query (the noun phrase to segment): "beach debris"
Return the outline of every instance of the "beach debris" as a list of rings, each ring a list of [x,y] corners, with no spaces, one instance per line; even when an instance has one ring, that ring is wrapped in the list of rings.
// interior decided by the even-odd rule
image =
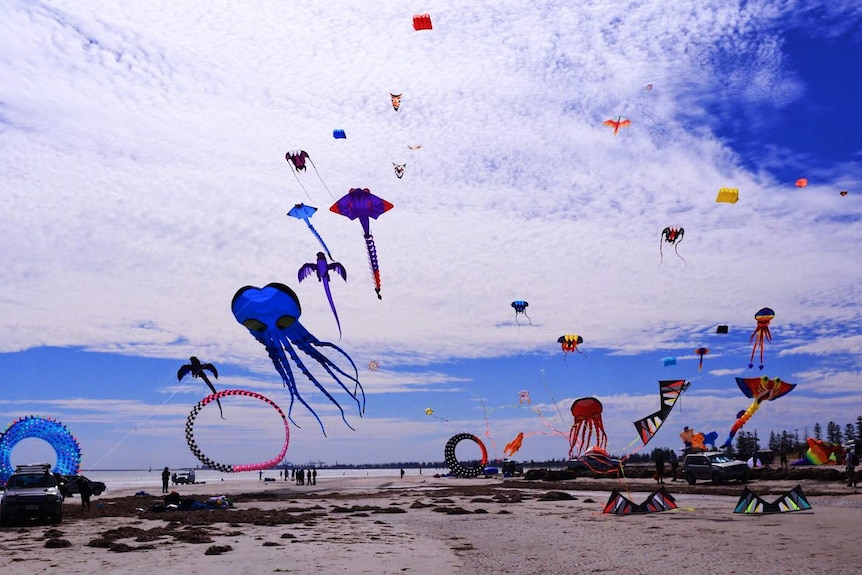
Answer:
[[[646,445],[652,438],[670,414],[681,394],[689,388],[690,382],[683,379],[659,381],[661,409],[633,423],[643,444]]]
[[[325,429],[322,421],[300,393],[291,366],[291,360],[313,385],[337,407],[345,424],[352,429],[346,419],[344,410],[335,398],[303,363],[294,346],[319,363],[332,379],[356,403],[360,418],[365,410],[365,394],[358,377],[358,371],[354,362],[346,352],[333,343],[319,340],[300,323],[301,309],[298,297],[292,289],[281,283],[271,283],[261,288],[246,286],[237,291],[231,303],[231,309],[237,322],[244,326],[254,338],[264,345],[275,368],[290,393],[291,398],[287,418],[295,424],[291,416],[294,400],[298,400],[316,418],[325,436]],[[341,355],[349,365],[340,366],[321,352],[320,348],[329,348]],[[347,385],[352,384],[352,391]]]

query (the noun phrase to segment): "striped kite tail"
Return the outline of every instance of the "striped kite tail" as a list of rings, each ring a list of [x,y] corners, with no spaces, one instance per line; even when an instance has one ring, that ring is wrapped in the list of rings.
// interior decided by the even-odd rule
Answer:
[[[380,293],[381,289],[381,282],[380,273],[376,250],[372,234],[368,234],[364,235],[366,245],[373,279],[378,299],[383,299]]]

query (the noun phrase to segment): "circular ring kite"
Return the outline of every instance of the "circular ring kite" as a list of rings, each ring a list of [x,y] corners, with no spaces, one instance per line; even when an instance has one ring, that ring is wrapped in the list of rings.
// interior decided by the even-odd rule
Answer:
[[[289,442],[289,426],[286,416],[280,407],[272,401],[264,396],[254,392],[237,389],[228,389],[208,396],[195,405],[189,415],[186,423],[185,432],[187,442],[193,454],[205,465],[225,473],[262,470],[271,468],[280,463],[288,448]],[[242,396],[258,399],[270,405],[276,410],[283,420],[285,432],[284,444],[279,454],[271,460],[259,463],[230,465],[216,462],[208,458],[200,449],[195,441],[193,428],[195,420],[200,411],[208,404],[225,396]]]
[[[456,476],[465,478],[476,477],[482,473],[488,461],[487,451],[485,446],[479,438],[472,434],[468,433],[462,433],[454,436],[447,442],[444,451],[445,460],[450,469],[451,473]],[[455,451],[457,444],[464,440],[470,440],[475,442],[481,450],[482,454],[482,458],[478,465],[471,468],[460,463],[456,457]]]
[[[22,440],[32,438],[40,439],[48,443],[54,450],[56,454],[56,464],[51,471],[64,475],[74,475],[78,473],[81,461],[81,451],[77,440],[63,424],[56,420],[39,416],[27,416],[12,422],[7,429],[0,434],[0,485],[4,485],[14,470],[11,461],[11,453],[14,447]]]

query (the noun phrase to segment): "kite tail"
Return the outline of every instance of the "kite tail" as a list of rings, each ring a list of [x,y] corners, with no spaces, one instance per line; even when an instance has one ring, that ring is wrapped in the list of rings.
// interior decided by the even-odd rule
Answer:
[[[381,281],[379,267],[376,250],[372,234],[369,233],[364,235],[373,279],[378,299],[383,299],[380,293],[381,289]]]
[[[660,238],[660,267],[663,263],[663,249],[662,242],[664,241],[663,238]]]
[[[678,252],[678,245],[676,244],[675,243],[674,247],[676,255],[683,261],[685,265],[684,267],[687,267],[687,262]]]
[[[316,166],[310,158],[308,158],[309,164],[310,162],[313,168],[314,168],[315,172],[323,186],[332,198],[335,199],[335,197],[329,189],[325,182],[320,175],[318,170],[317,170]]]
[[[335,261],[331,254],[323,239],[322,238],[307,218],[306,222],[309,228],[321,245],[330,261]]]
[[[734,438],[738,430],[742,428],[752,416],[756,413],[760,406],[760,402],[755,400],[748,408],[737,420],[733,425],[731,429],[728,437],[724,444],[720,447],[725,448],[731,446],[733,438]]]
[[[526,311],[523,312],[525,316],[528,320],[530,325],[532,325],[532,323],[531,319],[528,314],[527,314]]]
[[[325,292],[333,314],[336,321],[339,333],[339,341],[342,336],[342,331],[339,318],[337,314],[336,308],[333,300],[331,295],[331,291],[328,282],[324,284]]]

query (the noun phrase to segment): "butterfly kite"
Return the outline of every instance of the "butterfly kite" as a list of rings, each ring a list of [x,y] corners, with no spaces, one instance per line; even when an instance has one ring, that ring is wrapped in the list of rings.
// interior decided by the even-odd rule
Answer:
[[[683,240],[684,232],[684,228],[680,227],[667,227],[662,230],[660,241],[660,266],[663,262],[663,255],[662,246],[664,242],[674,245],[674,250],[677,256],[687,265],[686,261],[678,252],[678,245]]]
[[[633,423],[643,444],[646,445],[653,437],[669,415],[681,394],[689,388],[690,382],[683,380],[659,380],[661,406],[659,410]]]
[[[729,447],[737,431],[742,428],[745,424],[758,410],[764,401],[773,401],[791,392],[797,386],[783,381],[778,377],[770,379],[766,376],[751,378],[736,378],[737,385],[745,396],[754,400],[746,410],[739,413],[722,448]]]
[[[618,116],[617,120],[611,119],[606,120],[602,125],[606,127],[614,127],[613,134],[616,135],[619,133],[620,128],[627,127],[631,125],[631,121],[621,116]]]
[[[373,281],[378,299],[382,299],[381,290],[381,281],[376,249],[373,237],[370,231],[370,218],[376,219],[381,215],[394,207],[392,203],[372,194],[368,188],[351,188],[349,192],[330,207],[330,211],[353,220],[358,219],[362,227],[370,264]]]
[[[206,372],[209,371],[218,380],[218,375],[217,370],[212,363],[202,363],[196,356],[191,356],[189,364],[184,365],[177,371],[177,378],[180,382],[186,375],[191,374],[193,378],[200,378],[209,388],[213,394],[217,393],[215,388],[208,378]],[[224,419],[220,401],[216,399],[222,419]]]
[[[313,168],[318,178],[326,191],[333,197],[312,160],[307,152],[303,150],[290,151],[285,154],[285,158],[293,173],[297,181],[302,188],[306,195],[310,198],[307,190],[300,179],[298,173],[306,171],[306,163],[310,164]]]
[[[755,329],[750,336],[749,343],[754,342],[749,365],[749,369],[753,368],[753,360],[758,347],[760,348],[760,362],[759,369],[764,369],[763,360],[764,342],[771,342],[772,337],[769,327],[770,322],[775,316],[775,312],[770,308],[762,308],[754,316],[757,323]]]
[[[326,255],[322,252],[317,252],[317,259],[315,263],[306,263],[298,270],[298,280],[300,283],[310,275],[315,274],[319,282],[321,282],[325,291],[332,312],[336,320],[339,332],[339,339],[341,339],[342,332],[337,312],[331,295],[329,271],[333,271],[342,277],[344,281],[347,281],[347,272],[343,265],[337,262],[327,263]]]

